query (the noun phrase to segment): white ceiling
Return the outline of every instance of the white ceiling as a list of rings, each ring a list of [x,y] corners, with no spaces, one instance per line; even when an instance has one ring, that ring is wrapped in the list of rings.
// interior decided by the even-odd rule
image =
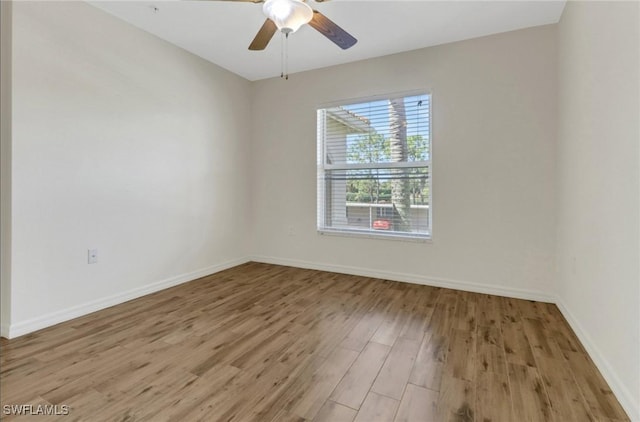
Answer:
[[[314,69],[446,43],[534,26],[557,23],[566,1],[402,1],[334,0],[319,4],[309,0],[310,5],[324,14],[358,39],[358,44],[344,51],[307,25],[289,37],[289,73]],[[281,71],[281,40],[278,33],[264,51],[249,51],[248,46],[265,20],[261,4],[227,1],[92,1],[90,3],[140,28],[250,80],[255,80],[279,76]]]

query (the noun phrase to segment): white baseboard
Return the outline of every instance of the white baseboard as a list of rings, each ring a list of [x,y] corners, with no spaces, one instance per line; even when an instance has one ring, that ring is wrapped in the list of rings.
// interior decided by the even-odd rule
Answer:
[[[579,339],[600,372],[629,417],[631,421],[640,422],[640,405],[637,397],[634,397],[627,387],[622,383],[609,363],[588,333],[574,316],[567,306],[560,298],[556,298],[556,304],[567,321]]]
[[[109,307],[181,284],[222,271],[229,268],[246,263],[249,259],[241,258],[242,259],[233,260],[153,283],[107,297],[95,300],[28,320],[8,325],[2,324],[2,337],[11,339],[20,336],[66,321]]]
[[[543,302],[554,303],[554,297],[539,291],[523,289],[464,281],[455,280],[404,273],[375,270],[360,267],[336,265],[332,264],[303,261],[264,256],[252,256],[251,261],[264,263],[340,273],[375,278],[453,289],[485,294],[489,294]]]
[[[10,326],[8,323],[1,323],[0,326],[0,337],[9,338]]]

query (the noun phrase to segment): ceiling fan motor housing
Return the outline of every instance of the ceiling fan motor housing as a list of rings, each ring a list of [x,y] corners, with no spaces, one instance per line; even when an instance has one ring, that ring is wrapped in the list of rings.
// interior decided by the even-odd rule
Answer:
[[[278,30],[286,34],[295,32],[303,25],[308,23],[313,17],[313,10],[305,3],[299,0],[267,0],[263,6],[263,13],[276,24]]]

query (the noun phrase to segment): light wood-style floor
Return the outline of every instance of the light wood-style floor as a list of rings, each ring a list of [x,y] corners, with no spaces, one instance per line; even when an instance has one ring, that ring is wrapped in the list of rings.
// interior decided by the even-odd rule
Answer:
[[[1,404],[65,404],[71,406],[70,415],[59,420],[112,421],[341,421],[481,421],[619,421],[628,420],[613,394],[554,305],[339,274],[251,263],[111,308],[13,340],[1,340]],[[38,422],[53,419],[38,415]]]

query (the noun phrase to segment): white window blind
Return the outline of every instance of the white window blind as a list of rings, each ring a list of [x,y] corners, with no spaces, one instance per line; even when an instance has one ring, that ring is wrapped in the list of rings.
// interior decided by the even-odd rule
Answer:
[[[405,96],[390,96],[386,98],[319,109],[317,113],[318,133],[318,193],[317,224],[319,232],[356,233],[380,236],[431,238],[431,96],[427,94]]]

